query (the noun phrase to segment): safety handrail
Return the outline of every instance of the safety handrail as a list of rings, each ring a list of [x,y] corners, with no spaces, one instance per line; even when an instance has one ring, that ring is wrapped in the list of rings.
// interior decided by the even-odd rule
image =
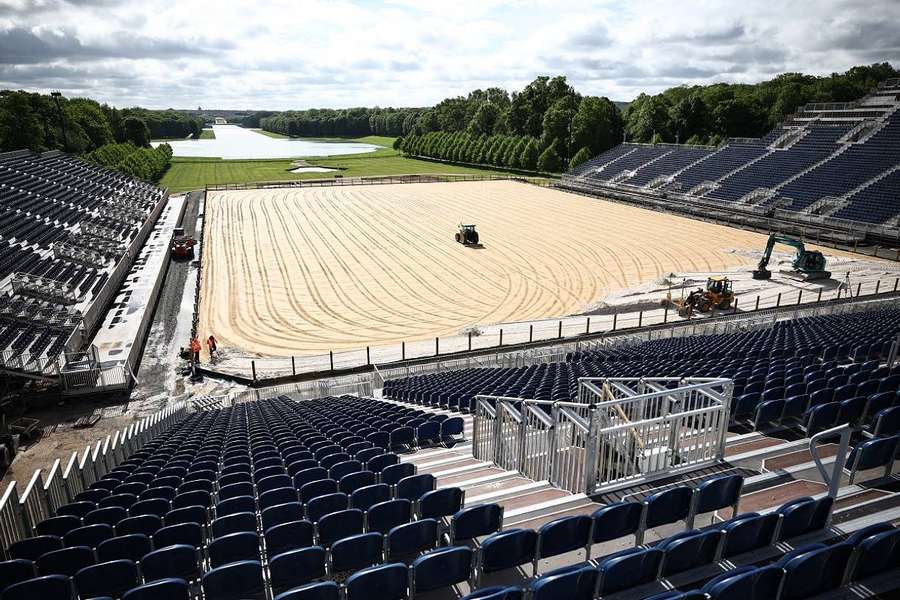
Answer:
[[[836,498],[843,473],[843,467],[846,462],[850,439],[854,429],[850,424],[846,423],[812,435],[809,442],[810,453],[823,480],[829,488],[829,497]],[[823,462],[818,449],[819,440],[840,436],[839,446],[836,454],[834,467],[830,476]]]

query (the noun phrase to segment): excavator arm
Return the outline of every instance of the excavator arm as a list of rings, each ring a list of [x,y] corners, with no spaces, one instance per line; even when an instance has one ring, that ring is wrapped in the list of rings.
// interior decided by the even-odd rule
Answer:
[[[793,261],[793,268],[797,271],[807,274],[813,278],[830,277],[830,273],[824,270],[825,266],[825,260],[821,253],[814,251],[807,251],[803,242],[797,239],[777,234],[770,234],[764,253],[758,264],[757,268],[753,273],[753,279],[767,279],[771,278],[771,272],[767,269],[775,244],[779,243],[795,248],[797,253]]]

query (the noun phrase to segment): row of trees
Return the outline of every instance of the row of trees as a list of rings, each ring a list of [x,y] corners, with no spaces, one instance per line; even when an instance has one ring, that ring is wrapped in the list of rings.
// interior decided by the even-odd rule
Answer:
[[[397,136],[405,135],[414,129],[418,117],[423,109],[365,108],[335,109],[314,109],[298,111],[288,111],[264,117],[250,116],[242,121],[242,125],[250,126],[256,121],[264,130],[291,136],[314,137],[341,137],[374,135]]]
[[[86,159],[97,164],[149,182],[157,182],[169,167],[172,155],[172,150],[169,144],[164,143],[154,148],[139,147],[129,143],[112,143],[100,147],[86,155]]]
[[[898,72],[888,62],[854,67],[845,72],[819,77],[795,73],[787,73],[757,84],[715,84],[704,86],[681,86],[668,89],[657,95],[642,94],[629,104],[623,115],[627,140],[639,142],[674,142],[717,145],[729,137],[762,137],[804,104],[819,102],[850,102],[863,96],[883,80],[898,76]]]
[[[108,144],[127,142],[140,147],[148,147],[152,138],[182,138],[190,136],[199,137],[204,120],[171,110],[155,111],[139,108],[118,109],[86,98],[56,98],[43,94],[6,90],[0,92],[0,151],[27,149],[35,151],[64,150],[77,154],[87,153]]]
[[[395,147],[408,155],[421,156],[450,161],[494,166],[513,169],[548,172],[559,172],[562,166],[562,162],[556,142],[542,149],[540,139],[530,136],[490,135],[478,135],[468,132],[442,132],[412,133],[403,138],[399,138]]]

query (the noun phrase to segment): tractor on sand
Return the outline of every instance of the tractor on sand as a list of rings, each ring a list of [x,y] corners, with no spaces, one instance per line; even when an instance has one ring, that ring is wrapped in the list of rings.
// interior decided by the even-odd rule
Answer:
[[[459,224],[459,228],[455,236],[455,241],[466,246],[475,246],[479,245],[479,236],[474,224]]]

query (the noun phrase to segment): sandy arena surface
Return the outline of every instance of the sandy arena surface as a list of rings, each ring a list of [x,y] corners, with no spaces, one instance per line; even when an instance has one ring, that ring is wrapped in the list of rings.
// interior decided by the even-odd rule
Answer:
[[[766,239],[764,235],[514,182],[488,182],[411,184],[209,192],[205,208],[205,244],[199,334],[215,334],[223,350],[271,356],[310,355],[454,335],[469,327],[578,314],[611,293],[651,281],[671,272],[718,272],[755,263]],[[453,235],[460,221],[476,224],[484,247],[468,248],[454,242]]]

